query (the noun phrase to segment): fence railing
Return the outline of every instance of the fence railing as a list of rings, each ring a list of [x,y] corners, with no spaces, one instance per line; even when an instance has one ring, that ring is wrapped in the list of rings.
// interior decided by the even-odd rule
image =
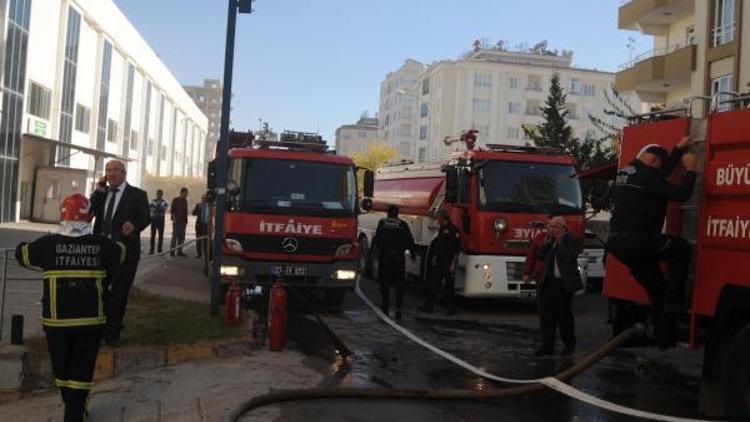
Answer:
[[[636,56],[628,62],[624,63],[619,66],[619,71],[625,70],[634,67],[637,63],[656,57],[663,56],[682,49],[688,47],[695,45],[695,40],[692,38],[671,45],[647,51]]]

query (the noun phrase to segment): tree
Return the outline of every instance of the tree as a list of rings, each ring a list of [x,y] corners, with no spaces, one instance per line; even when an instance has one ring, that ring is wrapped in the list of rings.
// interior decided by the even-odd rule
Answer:
[[[612,83],[609,90],[605,91],[604,94],[606,104],[603,110],[604,115],[610,117],[606,120],[594,115],[587,116],[595,129],[596,133],[591,135],[601,139],[604,143],[608,142],[610,147],[616,155],[619,151],[619,147],[622,133],[622,128],[627,124],[629,117],[633,116],[638,114],[628,101],[616,89],[614,83]]]
[[[544,106],[541,110],[544,121],[538,125],[528,125],[523,127],[525,135],[538,147],[549,147],[558,148],[575,159],[577,172],[588,170],[607,163],[613,161],[616,157],[611,148],[611,140],[603,136],[597,137],[591,132],[584,134],[584,139],[580,140],[573,136],[572,128],[567,123],[568,111],[565,92],[560,85],[559,74],[555,73],[551,78],[549,94]],[[612,202],[608,194],[608,181],[602,180],[581,180],[583,205],[591,217],[600,211],[612,209]]]
[[[397,151],[392,147],[384,143],[378,143],[369,148],[365,153],[355,153],[350,156],[357,166],[374,171],[386,164],[397,156]],[[357,176],[360,196],[362,195],[363,179],[363,172],[358,172]]]

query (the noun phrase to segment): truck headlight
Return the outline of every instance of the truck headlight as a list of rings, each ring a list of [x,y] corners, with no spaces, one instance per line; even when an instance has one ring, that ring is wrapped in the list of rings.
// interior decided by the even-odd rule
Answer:
[[[336,270],[334,274],[335,278],[339,280],[352,280],[356,278],[356,272],[352,270]]]
[[[229,238],[225,240],[225,244],[227,248],[235,252],[243,252],[242,244],[238,240]]]
[[[342,245],[337,248],[335,253],[335,257],[338,258],[349,255],[353,252],[354,248],[354,244],[344,244],[346,245]]]
[[[225,276],[235,277],[240,275],[241,273],[241,269],[237,266],[223,266],[223,264],[220,268],[220,275]]]
[[[507,227],[507,222],[508,221],[503,218],[496,218],[498,219],[494,220],[493,226],[495,230],[495,231],[499,233],[504,231]]]

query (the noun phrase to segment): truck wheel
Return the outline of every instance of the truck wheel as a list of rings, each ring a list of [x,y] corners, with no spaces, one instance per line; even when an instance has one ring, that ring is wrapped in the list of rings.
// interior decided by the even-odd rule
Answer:
[[[368,265],[368,258],[369,248],[366,236],[360,236],[359,240],[360,248],[359,271],[362,275],[369,276]]]
[[[334,307],[338,309],[342,307],[344,301],[347,293],[346,289],[340,288],[330,288],[325,291],[326,304],[331,307]]]
[[[727,409],[732,420],[750,420],[750,360],[747,359],[750,354],[750,324],[746,324],[733,339],[730,344],[726,362],[728,370],[725,372],[724,383],[724,389]]]

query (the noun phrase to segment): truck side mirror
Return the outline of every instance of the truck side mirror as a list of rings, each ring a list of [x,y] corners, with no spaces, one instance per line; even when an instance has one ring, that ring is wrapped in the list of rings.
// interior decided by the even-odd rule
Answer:
[[[456,167],[451,166],[446,168],[445,191],[445,199],[444,199],[446,203],[456,203],[458,200],[459,183],[458,178],[458,171]]]
[[[461,169],[457,171],[458,175],[458,191],[459,193],[458,198],[458,202],[464,204],[469,203],[470,199],[470,175],[469,170],[465,168],[461,168]]]
[[[373,202],[371,198],[363,198],[361,202],[361,209],[366,212],[367,212],[371,211],[373,206]]]
[[[363,196],[366,198],[370,198],[374,196],[374,172],[370,170],[366,170],[364,176]],[[364,200],[363,202],[363,209],[364,207]],[[370,200],[370,205],[372,205],[371,202]]]

